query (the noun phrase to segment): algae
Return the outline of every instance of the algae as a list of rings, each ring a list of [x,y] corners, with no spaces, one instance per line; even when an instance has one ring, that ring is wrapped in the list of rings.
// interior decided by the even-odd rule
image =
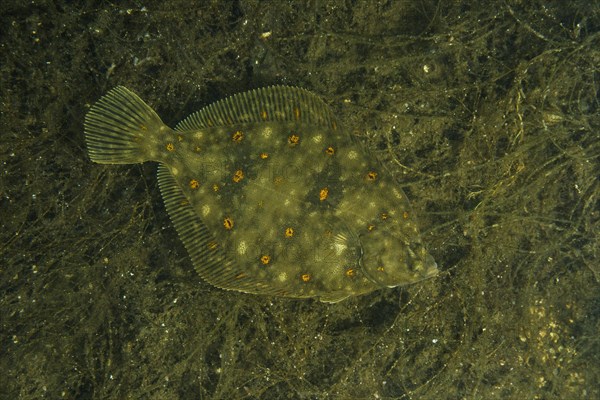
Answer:
[[[0,7],[0,164],[0,398],[292,398],[441,398],[600,398],[599,334],[600,306],[599,158],[600,154],[600,7],[592,2],[503,1],[479,5],[471,2],[339,2],[208,1],[191,7],[187,1],[110,3],[104,2],[3,1]],[[426,244],[440,265],[441,276],[414,286],[377,292],[332,305],[242,294],[215,289],[197,277],[163,208],[155,177],[156,165],[107,167],[92,164],[85,155],[82,120],[91,103],[118,83],[133,88],[172,125],[207,103],[240,91],[271,84],[297,85],[318,93],[334,108],[349,130],[373,149],[396,175],[417,211]]]

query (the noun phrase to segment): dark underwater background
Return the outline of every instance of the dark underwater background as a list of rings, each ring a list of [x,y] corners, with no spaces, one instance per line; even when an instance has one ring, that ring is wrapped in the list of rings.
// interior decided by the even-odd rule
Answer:
[[[596,399],[600,397],[600,181],[600,3],[585,1],[447,1],[126,1],[6,1],[0,3],[0,398],[13,399],[193,399],[204,398],[227,399]],[[203,106],[234,93],[272,84],[296,85],[314,91],[330,105],[349,134],[356,136],[394,173],[417,213],[423,239],[441,269],[437,277],[406,287],[383,290],[334,304],[251,295],[214,288],[197,276],[165,212],[156,181],[156,164],[113,166],[94,165],[85,154],[83,119],[91,104],[117,84],[136,90],[171,126]]]

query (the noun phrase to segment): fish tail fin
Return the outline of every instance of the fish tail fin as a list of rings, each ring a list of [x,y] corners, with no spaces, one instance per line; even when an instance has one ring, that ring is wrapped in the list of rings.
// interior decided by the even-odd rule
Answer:
[[[84,128],[86,145],[89,157],[94,162],[104,164],[122,164],[137,163],[149,160],[143,138],[167,127],[153,109],[149,106],[134,93],[125,87],[119,86],[112,89],[92,106],[85,118]]]

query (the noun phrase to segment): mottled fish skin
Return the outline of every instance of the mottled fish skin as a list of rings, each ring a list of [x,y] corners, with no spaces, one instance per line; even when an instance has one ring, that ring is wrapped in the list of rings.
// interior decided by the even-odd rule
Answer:
[[[423,246],[409,202],[390,174],[358,143],[340,128],[328,106],[314,94],[296,87],[274,86],[238,94],[215,103],[191,115],[172,129],[166,126],[154,111],[132,92],[124,87],[114,88],[97,102],[86,115],[85,132],[88,154],[94,162],[109,164],[137,163],[148,161],[159,161],[158,180],[168,213],[199,275],[217,287],[250,293],[302,298],[317,298],[322,301],[333,302],[382,288],[409,284],[435,275],[438,267]]]

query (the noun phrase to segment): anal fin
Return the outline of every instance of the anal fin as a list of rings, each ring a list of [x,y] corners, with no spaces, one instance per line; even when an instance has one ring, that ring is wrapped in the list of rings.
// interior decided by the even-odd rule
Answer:
[[[237,265],[227,254],[221,243],[219,243],[199,216],[170,171],[165,165],[159,163],[158,174],[158,183],[167,211],[174,226],[189,255],[197,273],[210,284],[223,289],[236,290],[249,293],[269,294],[282,296],[286,294],[281,288],[273,287],[266,282],[244,273],[243,266]]]

